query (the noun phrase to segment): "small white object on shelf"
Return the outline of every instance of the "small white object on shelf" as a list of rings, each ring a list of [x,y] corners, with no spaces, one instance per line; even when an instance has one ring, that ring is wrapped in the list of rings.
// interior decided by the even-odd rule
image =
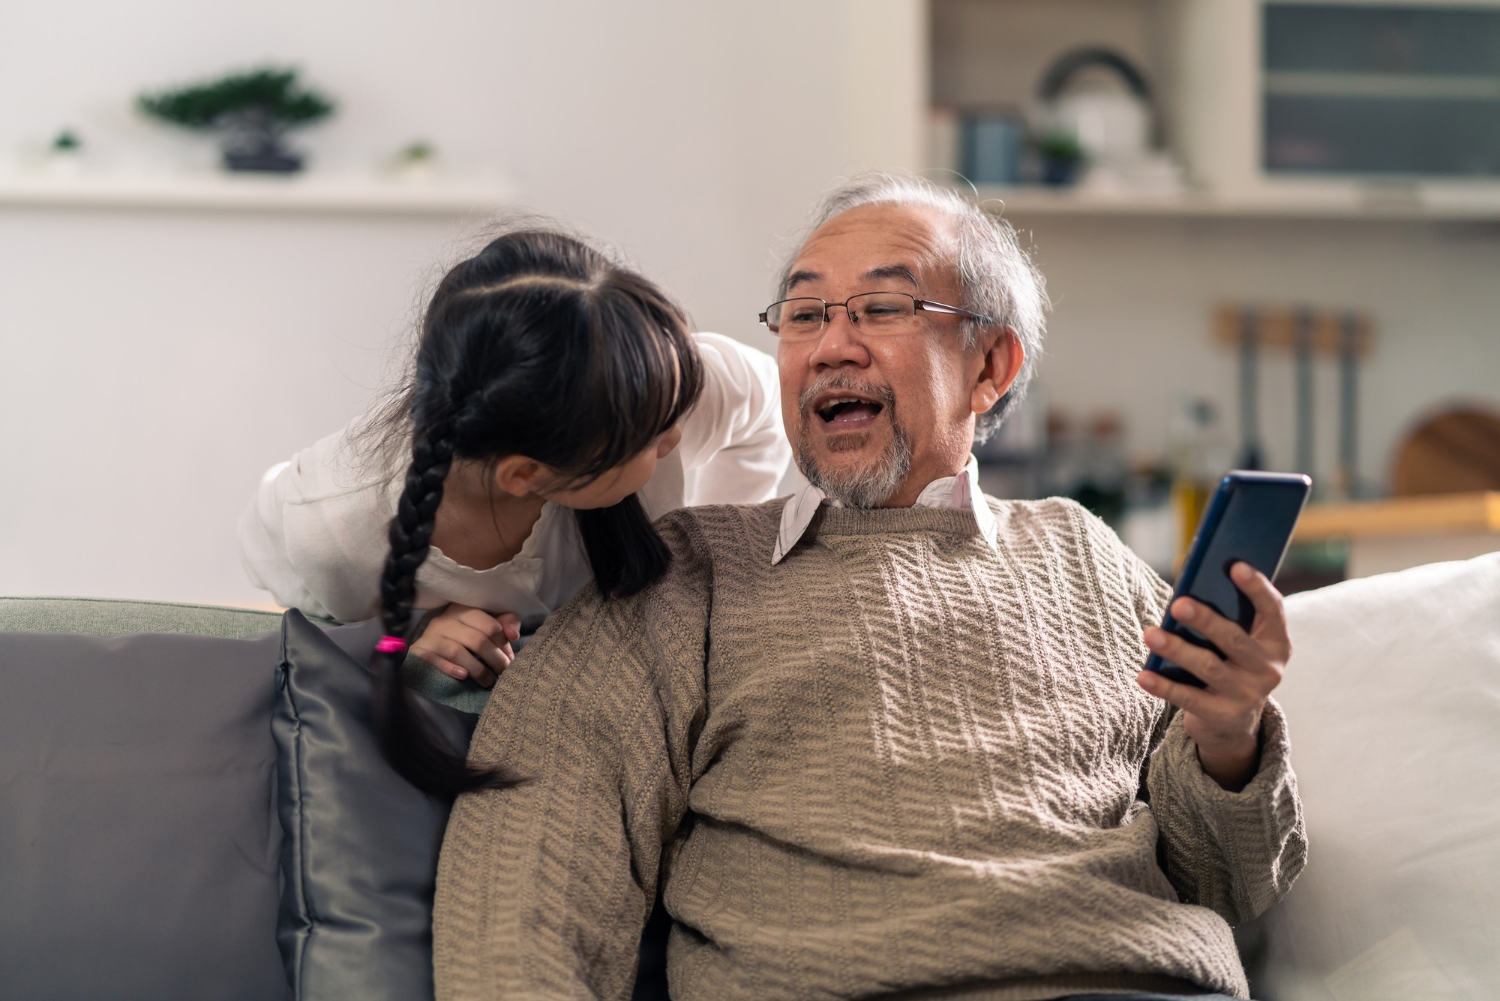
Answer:
[[[120,209],[168,209],[334,213],[460,215],[499,210],[515,198],[515,188],[507,180],[493,175],[439,174],[416,182],[374,173],[310,171],[291,175],[232,173],[217,171],[106,172],[84,171],[63,175],[20,167],[0,168],[0,205],[113,208]]]

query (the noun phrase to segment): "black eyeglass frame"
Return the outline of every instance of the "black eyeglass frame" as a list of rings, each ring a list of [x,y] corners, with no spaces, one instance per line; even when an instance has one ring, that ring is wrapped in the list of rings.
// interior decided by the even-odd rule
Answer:
[[[921,311],[960,316],[989,325],[997,323],[993,318],[958,307],[919,298],[908,293],[876,290],[852,296],[842,302],[830,302],[814,296],[796,296],[774,302],[758,315],[759,322],[764,324],[779,338],[779,330],[771,328],[768,317],[770,312],[778,306],[794,301],[818,301],[824,303],[823,318],[823,328],[830,323],[829,310],[834,307],[844,307],[852,324],[857,326],[859,322],[848,309],[848,303],[854,299],[874,295],[899,295],[913,300],[913,313]]]

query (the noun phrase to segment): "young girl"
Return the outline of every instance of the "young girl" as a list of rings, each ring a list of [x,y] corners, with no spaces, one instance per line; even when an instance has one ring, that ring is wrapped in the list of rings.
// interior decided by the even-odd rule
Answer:
[[[771,498],[791,459],[780,424],[778,376],[772,358],[722,336],[690,333],[681,307],[654,284],[571,236],[538,228],[504,234],[445,275],[425,313],[412,380],[387,407],[270,469],[240,523],[241,556],[252,579],[283,604],[346,622],[382,615],[387,635],[376,659],[376,717],[393,763],[419,786],[451,794],[484,780],[436,746],[412,711],[395,669],[405,647],[448,674],[489,687],[508,664],[522,623],[534,624],[593,579],[605,595],[624,596],[640,590],[664,573],[670,556],[650,523],[686,503],[756,502]],[[416,636],[422,611],[440,610]]]

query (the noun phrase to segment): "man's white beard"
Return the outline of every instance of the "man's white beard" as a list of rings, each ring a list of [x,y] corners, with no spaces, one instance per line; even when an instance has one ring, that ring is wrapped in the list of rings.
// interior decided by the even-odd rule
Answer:
[[[862,468],[825,469],[820,467],[815,456],[811,421],[822,419],[805,405],[800,408],[803,418],[795,450],[798,466],[809,482],[846,507],[867,509],[879,507],[893,496],[909,472],[912,456],[911,441],[895,412],[893,397],[887,389],[876,394],[853,380],[837,377],[819,383],[802,395],[807,399],[826,389],[839,388],[853,389],[882,397],[883,413],[889,418],[892,430],[891,442],[883,454],[873,463]],[[830,451],[843,451],[835,446]]]

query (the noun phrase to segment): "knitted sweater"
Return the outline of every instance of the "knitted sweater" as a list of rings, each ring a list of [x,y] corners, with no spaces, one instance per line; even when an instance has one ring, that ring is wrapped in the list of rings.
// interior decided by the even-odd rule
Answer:
[[[1203,773],[1179,719],[1132,680],[1146,657],[1140,630],[1158,621],[1169,590],[1101,522],[1070,501],[988,502],[998,518],[994,542],[979,535],[971,511],[823,509],[803,540],[779,565],[770,564],[782,503],[678,510],[657,525],[675,554],[669,574],[636,597],[605,602],[591,586],[552,618],[498,684],[475,734],[470,760],[500,764],[526,782],[467,795],[455,803],[440,861],[433,936],[438,998],[629,996],[640,932],[660,878],[674,923],[667,976],[676,999],[900,997],[1038,999],[1088,991],[1219,991],[1245,997],[1248,990],[1227,923],[1261,912],[1286,890],[1304,862],[1305,838],[1281,711],[1267,707],[1259,772],[1241,793],[1225,792]],[[1137,794],[1149,754],[1149,807]]]

